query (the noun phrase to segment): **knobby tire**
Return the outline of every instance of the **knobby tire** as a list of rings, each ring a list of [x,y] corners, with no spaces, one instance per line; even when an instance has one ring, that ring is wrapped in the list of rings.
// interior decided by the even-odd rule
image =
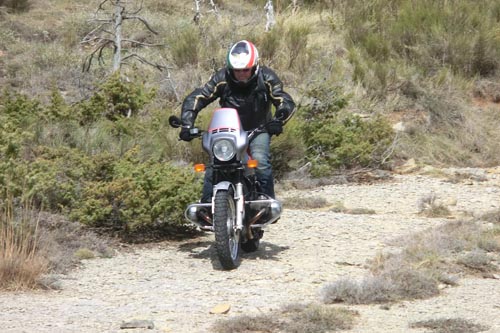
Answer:
[[[236,207],[233,196],[233,189],[221,190],[217,191],[214,202],[214,227],[216,251],[220,262],[222,266],[225,270],[229,270],[237,268],[240,263],[240,234],[235,230],[236,218]]]

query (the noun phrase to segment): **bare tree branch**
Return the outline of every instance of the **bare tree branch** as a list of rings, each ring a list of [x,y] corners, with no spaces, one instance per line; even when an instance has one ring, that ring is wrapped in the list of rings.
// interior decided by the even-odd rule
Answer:
[[[141,17],[135,16],[123,16],[123,19],[135,19],[140,21],[145,25],[147,29],[156,35],[158,34],[149,24],[146,20]]]
[[[110,1],[111,0],[105,0],[101,2],[98,7],[95,13],[96,16],[99,11],[104,11],[104,6],[106,2]]]
[[[110,46],[113,48],[113,64],[112,68],[113,72],[119,71],[121,64],[125,61],[134,58],[141,62],[152,66],[160,70],[163,70],[161,65],[150,62],[143,57],[137,54],[130,55],[122,59],[123,43],[129,43],[136,46],[153,47],[163,46],[162,44],[150,43],[143,40],[137,40],[133,38],[124,38],[122,30],[124,20],[137,20],[141,22],[147,30],[156,35],[158,34],[144,18],[137,15],[143,8],[143,0],[141,0],[139,7],[131,12],[127,11],[126,4],[127,0],[102,0],[99,4],[95,13],[95,17],[92,21],[99,25],[91,31],[82,39],[81,44],[95,44],[93,51],[84,60],[83,71],[89,71],[93,61],[97,61],[100,65],[104,65],[104,50]],[[98,17],[98,14],[107,15],[107,17]]]
[[[136,45],[150,47],[158,47],[165,46],[165,44],[155,44],[143,42],[137,40],[131,39],[122,39],[122,42],[127,42],[131,44],[132,45]]]
[[[132,12],[130,13],[134,15],[135,15],[139,13],[141,10],[142,12],[143,6],[143,0],[141,0],[141,2],[138,9],[136,11]]]
[[[151,66],[161,71],[165,70],[166,67],[162,65],[155,63],[149,61],[143,57],[135,53],[127,56],[122,59],[122,63],[127,64],[126,62],[128,59],[135,58],[139,60],[140,62]]]
[[[86,72],[90,70],[90,67],[92,63],[93,59],[96,55],[97,53],[98,64],[103,64],[104,62],[102,58],[102,53],[105,47],[114,42],[112,40],[108,40],[103,43],[102,43],[96,48],[92,51],[90,55],[86,57],[82,71]]]
[[[171,76],[170,68],[166,65],[164,65],[166,74],[166,77],[160,82],[167,81],[168,81],[173,92],[175,97],[176,101],[180,103],[181,101],[179,94],[177,92],[176,86]],[[165,62],[164,59],[163,61]]]

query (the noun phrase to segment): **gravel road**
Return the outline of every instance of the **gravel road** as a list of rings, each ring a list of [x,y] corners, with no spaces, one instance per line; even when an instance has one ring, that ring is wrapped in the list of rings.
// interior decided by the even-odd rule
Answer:
[[[417,214],[419,200],[431,193],[453,205],[449,207],[456,217],[465,212],[476,214],[500,208],[500,168],[488,170],[460,170],[472,176],[453,183],[441,178],[418,175],[394,175],[393,179],[384,183],[333,185],[320,187],[313,190],[278,192],[279,198],[317,196],[322,197],[333,203],[339,201],[347,208],[374,209],[374,214],[353,215],[322,210],[285,210],[281,220],[267,229],[260,249],[256,253],[244,255],[241,266],[236,270],[223,272],[218,264],[212,242],[213,234],[186,241],[151,244],[118,253],[113,258],[86,260],[80,268],[61,278],[62,290],[15,293],[0,293],[0,332],[178,332],[182,333],[206,332],[217,319],[246,314],[266,313],[288,303],[318,302],[321,286],[343,277],[361,278],[367,272],[365,264],[380,251],[395,250],[387,243],[392,239],[444,223],[447,219],[425,218]],[[441,318],[464,318],[490,327],[489,332],[500,332],[500,279],[460,279],[458,286],[445,289],[441,296],[425,300],[400,302],[385,309],[379,305],[349,306],[361,313],[358,322],[350,332],[424,332],[407,326],[410,322]],[[121,323],[133,320],[146,320],[155,324],[153,329],[120,329]],[[227,304],[231,307],[227,314],[210,314],[210,309],[221,304]]]

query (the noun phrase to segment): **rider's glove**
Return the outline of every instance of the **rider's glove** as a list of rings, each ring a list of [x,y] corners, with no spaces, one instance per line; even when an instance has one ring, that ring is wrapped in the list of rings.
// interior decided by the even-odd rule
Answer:
[[[193,138],[190,132],[190,129],[186,128],[182,128],[179,134],[179,138],[184,141],[188,141],[188,142],[192,140]]]
[[[283,121],[287,119],[289,116],[290,112],[286,109],[283,108],[281,109],[276,110],[275,115],[275,117],[279,120]]]
[[[266,129],[269,134],[278,136],[279,135],[283,132],[283,126],[282,121],[277,120],[273,120],[266,125]]]

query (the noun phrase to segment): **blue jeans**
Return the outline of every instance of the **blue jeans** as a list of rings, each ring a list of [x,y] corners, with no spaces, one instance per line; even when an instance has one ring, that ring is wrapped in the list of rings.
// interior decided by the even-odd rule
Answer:
[[[275,198],[274,186],[274,182],[270,160],[270,146],[271,136],[267,133],[261,133],[251,141],[249,147],[252,158],[258,161],[258,168],[255,170],[257,179],[261,185],[262,192],[268,195],[272,198]],[[212,197],[213,189],[212,178],[213,180],[213,172],[212,167],[207,167],[205,174],[202,197],[201,202],[210,202]]]

